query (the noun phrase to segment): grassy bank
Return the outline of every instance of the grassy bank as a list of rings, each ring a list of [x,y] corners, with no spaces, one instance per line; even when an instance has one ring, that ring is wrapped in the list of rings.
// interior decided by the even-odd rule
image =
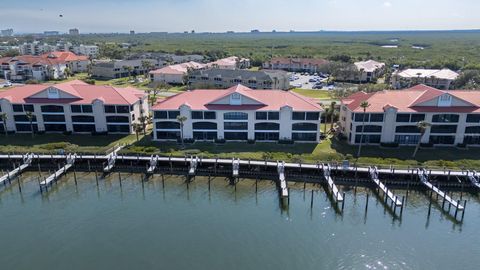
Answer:
[[[331,96],[329,92],[330,91],[323,90],[305,89],[295,88],[297,89],[293,89],[292,91],[301,95],[312,98],[328,100],[333,98]]]
[[[454,147],[440,147],[428,149],[420,149],[415,160],[411,158],[414,147],[384,148],[377,146],[363,146],[362,151],[362,156],[358,159],[353,158],[357,151],[357,147],[335,139],[328,139],[319,144],[313,143],[282,144],[274,143],[262,143],[258,142],[253,144],[235,142],[220,144],[201,142],[186,145],[185,149],[181,149],[180,145],[174,142],[158,142],[152,141],[150,136],[140,137],[140,141],[136,141],[136,135],[115,135],[101,136],[52,134],[36,135],[34,139],[28,134],[15,134],[7,137],[0,135],[0,153],[25,153],[29,152],[42,153],[57,153],[62,150],[66,152],[87,153],[103,153],[117,144],[130,144],[121,152],[125,154],[136,154],[147,155],[156,154],[166,156],[183,156],[196,155],[206,157],[253,159],[260,160],[282,160],[290,162],[301,162],[314,163],[318,161],[342,161],[347,159],[360,165],[371,165],[404,167],[411,166],[426,166],[432,168],[441,168],[445,167],[455,169],[465,168],[476,169],[480,167],[480,162],[477,149],[458,149]]]

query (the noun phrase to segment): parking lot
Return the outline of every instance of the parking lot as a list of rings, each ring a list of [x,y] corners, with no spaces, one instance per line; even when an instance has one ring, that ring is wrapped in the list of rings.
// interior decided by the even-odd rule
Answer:
[[[291,77],[290,84],[292,87],[304,89],[321,89],[328,90],[327,83],[328,78],[323,76],[324,77],[313,75],[307,75],[299,73],[291,73]],[[321,87],[318,86],[321,84]]]

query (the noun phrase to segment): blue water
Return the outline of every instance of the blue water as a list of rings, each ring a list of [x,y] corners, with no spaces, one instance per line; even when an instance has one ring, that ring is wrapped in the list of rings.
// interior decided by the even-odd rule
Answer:
[[[281,210],[275,185],[269,181],[260,182],[257,195],[255,191],[255,181],[242,179],[235,190],[224,178],[213,178],[209,193],[207,178],[198,178],[187,187],[182,178],[171,176],[165,178],[164,187],[158,175],[142,185],[140,175],[122,174],[122,187],[116,174],[101,180],[97,188],[94,174],[77,173],[77,187],[71,173],[45,194],[39,193],[37,173],[28,173],[20,177],[23,193],[19,192],[17,180],[0,189],[0,269],[283,269],[477,269],[480,264],[480,202],[477,196],[463,195],[468,201],[463,224],[457,224],[443,214],[434,204],[428,219],[428,198],[421,192],[410,193],[401,219],[394,219],[374,195],[370,196],[368,210],[365,215],[366,190],[359,189],[355,197],[353,190],[346,190],[346,201],[343,215],[336,214],[322,187],[308,185],[304,193],[302,184],[292,185],[289,211]],[[313,209],[309,208],[312,188],[314,192]],[[394,191],[403,196],[405,191]]]

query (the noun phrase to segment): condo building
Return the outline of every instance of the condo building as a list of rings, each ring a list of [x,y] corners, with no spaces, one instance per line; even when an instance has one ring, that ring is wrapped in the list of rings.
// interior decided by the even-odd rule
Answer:
[[[142,114],[148,114],[148,107],[147,96],[143,91],[133,88],[117,88],[109,86],[99,86],[87,84],[78,80],[58,84],[42,84],[18,86],[8,90],[0,92],[0,111],[8,116],[6,126],[0,123],[0,131],[32,133],[32,125],[35,132],[62,132],[85,133],[122,133],[129,134],[133,132],[132,125]],[[31,112],[33,116],[31,124],[27,112]]]
[[[480,91],[462,90],[440,90],[424,85],[419,85],[403,90],[383,91],[372,93],[357,92],[341,101],[340,122],[340,131],[350,144],[358,144],[362,139],[365,144],[395,143],[401,145],[414,145],[419,142],[432,145],[456,145],[460,144],[480,146]],[[424,121],[432,125],[427,128],[423,137],[417,125],[419,121]],[[368,102],[369,106],[364,114],[364,109],[360,106],[362,102]]]
[[[242,85],[238,85],[227,89],[218,89],[214,90],[202,89],[188,91],[166,99],[153,106],[154,140],[177,140],[181,138],[181,130],[183,125],[183,138],[203,141],[207,140],[244,141],[250,140],[263,141],[284,141],[307,142],[318,142],[320,138],[319,126],[322,108],[313,100],[290,91],[276,90],[260,91],[251,89]],[[183,116],[187,119],[182,125],[177,120],[177,116]]]

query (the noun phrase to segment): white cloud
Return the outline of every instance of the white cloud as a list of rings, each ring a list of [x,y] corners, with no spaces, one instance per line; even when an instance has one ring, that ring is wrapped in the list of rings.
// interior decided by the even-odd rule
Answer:
[[[388,8],[392,6],[392,3],[387,1],[383,3],[383,6]]]

